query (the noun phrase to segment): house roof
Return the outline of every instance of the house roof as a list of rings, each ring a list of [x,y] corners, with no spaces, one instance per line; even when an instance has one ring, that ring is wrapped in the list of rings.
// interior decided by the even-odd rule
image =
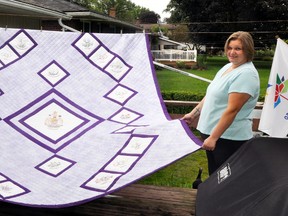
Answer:
[[[168,39],[170,38],[166,38],[162,36],[158,38],[160,39],[158,40],[161,40],[169,43],[175,45],[179,45],[184,47],[188,45],[175,41]]]
[[[58,10],[45,7],[35,4],[36,1],[34,1],[33,0],[34,4],[31,4],[32,1],[24,1],[26,0],[21,1],[15,0],[0,0],[0,14],[7,14],[12,16],[16,14],[17,15],[25,16],[40,17],[61,18],[67,19],[71,19],[72,17]],[[54,2],[51,0],[47,0],[47,2]],[[42,0],[38,1],[40,2],[44,1]],[[54,1],[57,2],[59,1]]]
[[[73,12],[78,11],[76,12],[83,11],[88,11],[90,10],[77,4],[71,3],[70,1],[64,0],[18,0],[18,2],[21,2],[36,6],[51,10],[61,12],[61,13],[66,12]]]
[[[0,14],[11,14],[9,15],[18,14],[24,16],[45,17],[57,19],[61,18],[64,19],[81,18],[79,19],[99,20],[99,19],[104,21],[122,25],[122,26],[126,26],[131,27],[135,29],[142,30],[142,28],[127,22],[122,21],[116,18],[112,17],[92,11],[87,8],[81,6],[66,0],[0,0]]]
[[[143,23],[139,24],[140,26],[144,28],[144,29],[149,31],[150,29],[151,31],[151,28],[157,25],[160,27],[163,27],[168,29],[169,30],[175,30],[177,26],[178,25],[172,24],[167,24],[163,23],[159,24],[156,23],[152,24],[141,24]]]

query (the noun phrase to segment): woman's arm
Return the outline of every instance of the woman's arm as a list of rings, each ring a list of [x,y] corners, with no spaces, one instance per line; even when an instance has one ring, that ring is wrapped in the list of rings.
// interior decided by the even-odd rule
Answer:
[[[205,100],[205,96],[194,109],[189,113],[185,114],[182,118],[182,120],[183,120],[190,126],[191,126],[193,122],[199,118],[201,111],[202,108]]]
[[[202,148],[206,150],[214,150],[216,146],[216,142],[226,130],[232,123],[234,120],[237,114],[248,100],[251,96],[249,94],[245,93],[230,93],[228,98],[228,102],[226,110],[224,112],[221,117],[219,121],[208,138],[203,142]]]

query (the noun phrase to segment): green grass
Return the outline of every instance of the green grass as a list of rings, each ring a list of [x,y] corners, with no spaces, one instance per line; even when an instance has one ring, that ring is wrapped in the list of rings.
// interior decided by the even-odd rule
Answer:
[[[202,179],[204,180],[208,178],[208,171],[205,151],[199,150],[195,152],[160,170],[153,174],[139,181],[138,183],[163,186],[180,187],[191,187],[191,185],[197,176],[199,167],[203,167],[203,172]],[[181,91],[195,93],[200,93],[204,94],[209,83],[208,83],[188,77],[178,73],[162,69],[164,70],[157,70],[157,78],[161,91]],[[226,58],[220,57],[209,57],[207,61],[208,69],[204,71],[190,70],[184,70],[186,71],[212,80],[218,70],[227,62]],[[264,98],[269,77],[271,65],[272,61],[253,61],[258,70],[260,78],[260,93]]]
[[[206,179],[208,175],[208,170],[207,165],[206,154],[204,150],[199,149],[199,150],[193,153],[162,169],[153,174],[152,175],[141,180],[137,183],[143,184],[163,186],[191,188],[193,182],[197,176],[199,167],[203,167],[203,176],[202,174],[203,179]]]
[[[179,91],[195,93],[197,94],[200,93],[205,94],[206,89],[209,83],[190,77],[181,74],[170,70],[162,69],[164,70],[157,70],[157,77],[158,81],[161,91],[174,91],[179,92]],[[200,71],[200,70],[185,69],[185,71],[205,78],[212,80],[219,69],[227,62],[226,58],[222,57],[208,57],[207,63],[208,69]],[[269,77],[271,66],[271,61],[253,61],[259,73],[260,79],[260,94],[263,98],[265,95]]]

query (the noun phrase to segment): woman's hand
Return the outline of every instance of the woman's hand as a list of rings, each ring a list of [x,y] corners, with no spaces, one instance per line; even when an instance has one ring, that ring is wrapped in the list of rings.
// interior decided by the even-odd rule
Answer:
[[[205,100],[205,96],[199,103],[191,112],[184,115],[181,119],[182,120],[184,120],[188,125],[189,126],[197,126],[198,121],[201,111],[202,108]],[[192,125],[193,124],[195,125]]]
[[[229,95],[227,108],[226,108],[219,121],[213,130],[210,135],[204,142],[202,146],[202,148],[209,151],[213,151],[215,149],[217,140],[219,139],[226,130],[232,123],[234,120],[236,116],[243,106],[249,99],[251,97],[249,94],[245,93],[230,93]]]
[[[184,120],[190,127],[195,119],[195,117],[192,113],[192,112],[189,113],[184,115],[181,119],[182,120]]]
[[[202,145],[202,148],[209,151],[213,151],[215,149],[216,145],[217,139],[214,138],[210,136],[206,139],[205,139]]]

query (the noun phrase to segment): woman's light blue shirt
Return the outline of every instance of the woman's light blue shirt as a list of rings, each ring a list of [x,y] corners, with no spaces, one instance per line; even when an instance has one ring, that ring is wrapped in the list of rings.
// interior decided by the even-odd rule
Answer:
[[[258,100],[260,87],[259,76],[257,70],[252,62],[248,62],[243,64],[225,75],[222,74],[231,66],[231,62],[227,64],[219,70],[215,77],[208,87],[206,93],[205,100],[202,108],[200,117],[197,128],[201,133],[210,135],[216,125],[227,107],[229,93],[235,92],[240,93],[246,93],[252,95],[236,116],[233,122],[220,138],[235,140],[247,140],[252,138],[252,112]]]

